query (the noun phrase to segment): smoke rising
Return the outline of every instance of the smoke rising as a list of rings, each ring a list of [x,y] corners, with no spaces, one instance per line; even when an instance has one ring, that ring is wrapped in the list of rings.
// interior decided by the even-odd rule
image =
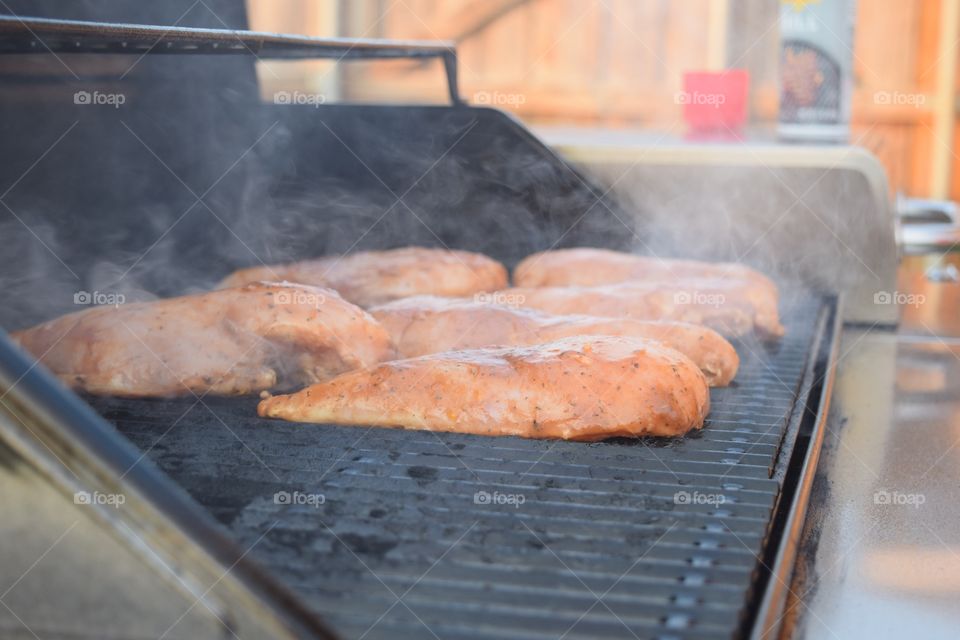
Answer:
[[[3,102],[11,147],[0,169],[0,184],[15,185],[3,200],[17,216],[0,209],[0,230],[8,248],[0,258],[0,283],[15,302],[0,313],[3,326],[11,331],[76,309],[76,292],[120,293],[128,301],[206,290],[236,268],[360,250],[422,245],[481,251],[510,265],[536,250],[578,244],[621,245],[622,227],[583,181],[499,112],[458,108],[261,104],[254,77],[232,59],[205,56],[145,57],[123,81],[111,76],[109,90],[125,95],[120,108],[74,101],[76,91],[94,92],[105,83],[61,75],[53,89],[46,86],[41,108],[28,101]]]
[[[594,189],[501,114],[486,109],[261,104],[251,61],[243,57],[147,56],[120,79],[115,56],[104,56],[112,76],[95,76],[90,62],[79,81],[63,70],[41,89],[28,85],[0,88],[8,151],[0,165],[0,184],[12,187],[3,200],[14,213],[0,207],[0,228],[5,248],[0,258],[0,284],[10,303],[0,313],[0,325],[13,330],[78,309],[73,298],[78,291],[120,293],[129,301],[207,290],[236,268],[360,250],[422,245],[481,251],[511,266],[530,253],[554,247],[600,246],[656,255],[747,262],[785,283],[800,281],[829,290],[848,288],[869,271],[870,243],[882,239],[852,172],[776,168],[761,162],[753,166],[680,164],[667,169],[654,163],[596,171],[600,183],[615,183],[621,206]],[[74,93],[100,88],[124,94],[121,107],[75,103]],[[28,63],[48,70],[60,66],[48,56],[28,56]]]

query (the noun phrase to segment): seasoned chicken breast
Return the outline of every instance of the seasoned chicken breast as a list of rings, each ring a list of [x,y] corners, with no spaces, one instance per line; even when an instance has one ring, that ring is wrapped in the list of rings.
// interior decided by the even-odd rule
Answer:
[[[755,329],[764,337],[780,337],[784,332],[776,307],[767,304],[768,300],[762,296],[756,296],[750,285],[740,280],[686,278],[681,281],[640,281],[593,287],[554,287],[514,288],[491,294],[496,298],[516,299],[520,306],[558,314],[587,314],[596,316],[650,320],[668,320],[694,323],[710,327],[727,337],[739,337]]]
[[[367,425],[477,434],[592,441],[617,436],[676,436],[701,427],[710,408],[707,382],[698,367],[685,356],[655,341],[626,337],[578,336],[538,345],[455,351],[384,363],[364,370],[347,373],[325,383],[315,384],[295,394],[271,397],[259,402],[259,416],[303,422]]]
[[[728,294],[735,288],[737,299],[747,301],[755,310],[755,324],[760,331],[770,337],[780,336],[783,332],[778,315],[779,294],[775,283],[765,275],[745,265],[733,263],[710,263],[691,260],[667,259],[637,255],[596,248],[577,248],[542,252],[529,256],[519,263],[514,271],[514,285],[518,287],[593,286],[633,282],[662,284],[667,292],[670,284],[676,284],[680,291],[693,290],[696,283],[704,280],[726,282]]]
[[[364,307],[414,295],[427,294],[442,296],[470,296],[477,293],[497,290],[508,286],[508,275],[504,265],[486,256],[473,252],[416,247],[408,247],[391,250],[358,252],[343,256],[329,256],[289,264],[254,267],[237,271],[221,282],[220,287],[233,287],[259,280],[283,280],[327,287],[337,290],[344,299]]]
[[[514,270],[514,285],[520,287],[563,286],[595,286],[635,280],[675,278],[733,278],[746,280],[769,292],[776,294],[776,284],[759,271],[738,263],[714,263],[690,260],[644,256],[598,248],[573,248],[547,251],[530,255],[520,262]]]
[[[715,331],[703,326],[679,322],[642,321],[626,318],[606,318],[580,315],[570,316],[557,316],[529,309],[520,309],[466,299],[415,296],[371,308],[370,312],[390,333],[400,357],[414,357],[446,351],[494,346],[513,346],[538,344],[578,335],[599,335],[633,337],[654,339],[684,354],[700,367],[711,386],[725,386],[734,378],[739,365],[739,358],[733,346]]]
[[[334,290],[286,283],[255,283],[243,287],[150,302],[95,308],[71,314],[13,334],[12,338],[70,386],[94,394],[134,397],[156,397],[206,393],[232,395],[317,382],[355,368],[370,366],[395,355],[388,333],[366,312],[340,298]]]

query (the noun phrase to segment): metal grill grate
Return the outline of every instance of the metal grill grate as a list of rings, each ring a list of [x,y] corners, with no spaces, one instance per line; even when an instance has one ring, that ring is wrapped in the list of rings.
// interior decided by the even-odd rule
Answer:
[[[805,297],[788,316],[788,335],[777,347],[740,343],[742,366],[734,387],[711,390],[712,412],[704,430],[684,438],[586,444],[378,429],[299,425],[256,419],[254,400],[150,401],[95,399],[92,404],[231,531],[253,556],[283,579],[347,638],[658,638],[730,638],[742,625],[780,485],[775,472],[782,440],[806,403],[803,380],[811,375],[814,348],[829,303]],[[284,492],[304,504],[277,504],[276,493]]]

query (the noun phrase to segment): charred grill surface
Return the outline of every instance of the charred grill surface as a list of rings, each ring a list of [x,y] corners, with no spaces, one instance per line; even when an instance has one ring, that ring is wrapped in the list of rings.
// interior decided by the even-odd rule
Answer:
[[[803,296],[787,316],[787,336],[777,346],[739,342],[742,366],[732,387],[711,389],[712,411],[703,430],[680,439],[619,440],[586,444],[367,428],[301,425],[256,418],[256,399],[151,401],[90,399],[96,408],[207,509],[261,562],[287,583],[347,638],[488,638],[618,638],[628,636],[668,638],[728,638],[737,633],[747,610],[781,483],[774,474],[784,434],[790,434],[808,400],[802,392],[813,368],[813,347],[830,302]]]

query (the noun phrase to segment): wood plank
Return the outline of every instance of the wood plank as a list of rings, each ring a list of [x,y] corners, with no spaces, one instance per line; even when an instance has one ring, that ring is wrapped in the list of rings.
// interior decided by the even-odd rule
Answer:
[[[960,0],[942,0],[942,13],[938,43],[936,95],[933,107],[934,114],[933,137],[934,141],[929,192],[933,198],[947,198],[950,190],[950,179],[954,158],[956,111],[957,57],[956,47],[960,28]]]

